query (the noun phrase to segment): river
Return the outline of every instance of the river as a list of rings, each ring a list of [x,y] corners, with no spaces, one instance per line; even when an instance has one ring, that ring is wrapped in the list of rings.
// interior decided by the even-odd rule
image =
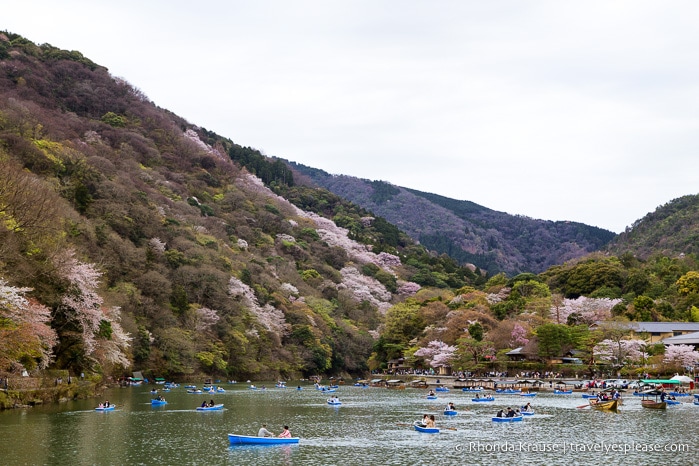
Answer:
[[[150,386],[112,389],[104,396],[118,407],[113,412],[95,412],[96,400],[77,400],[59,404],[0,412],[0,462],[5,465],[43,464],[54,465],[173,465],[309,465],[381,464],[386,465],[428,464],[441,465],[515,463],[522,465],[617,464],[641,465],[697,462],[698,408],[689,397],[664,411],[641,408],[639,398],[628,395],[618,414],[576,407],[587,404],[578,393],[563,396],[544,392],[533,398],[497,394],[495,403],[471,403],[472,394],[456,390],[439,394],[439,400],[426,400],[426,389],[395,390],[341,386],[336,393],[343,404],[336,408],[326,404],[327,395],[306,384],[277,390],[271,382],[265,390],[249,390],[245,384],[222,385],[226,393],[191,395],[182,387],[163,393],[169,404],[152,408]],[[290,446],[230,446],[227,433],[255,435],[262,422],[275,434],[286,424],[301,443]],[[537,413],[516,424],[493,423],[491,418],[498,409],[521,405],[530,401]],[[435,435],[417,433],[408,425],[426,413],[434,413],[442,433]],[[226,407],[223,411],[199,412],[195,408],[210,398]],[[456,416],[444,416],[441,409],[452,400],[460,413]]]

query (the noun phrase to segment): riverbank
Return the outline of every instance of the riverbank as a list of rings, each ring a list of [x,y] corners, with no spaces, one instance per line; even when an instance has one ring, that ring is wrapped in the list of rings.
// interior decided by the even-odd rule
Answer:
[[[8,379],[3,379],[3,388],[0,388],[0,410],[29,407],[42,404],[65,402],[69,400],[91,398],[96,396],[107,387],[100,383],[88,380],[71,380],[70,383],[57,379],[50,381],[46,379],[34,378],[23,378],[18,380]]]

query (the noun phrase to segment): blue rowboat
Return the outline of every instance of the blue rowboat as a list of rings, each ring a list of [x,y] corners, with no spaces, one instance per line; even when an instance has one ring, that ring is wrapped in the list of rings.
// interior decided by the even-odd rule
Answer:
[[[228,434],[230,445],[266,445],[289,444],[299,444],[299,438],[297,437],[284,438],[274,437],[262,437],[242,435],[232,434]]]
[[[213,406],[208,406],[204,407],[200,406],[195,409],[198,411],[213,411],[222,410],[224,405],[222,404],[217,404]]]
[[[582,396],[583,399],[589,399],[596,398],[599,396],[595,394],[589,394],[583,393]]]
[[[535,412],[533,411],[520,411],[523,416],[531,416],[535,414]]]
[[[505,394],[517,394],[521,393],[521,390],[519,389],[498,389],[497,388],[496,393]]]
[[[686,397],[690,396],[690,394],[681,392],[672,391],[668,393],[670,396],[681,397]]]
[[[168,404],[166,400],[151,399],[151,405],[155,406]]]
[[[318,390],[325,393],[331,393],[336,391],[336,389],[322,388]]]
[[[413,425],[414,429],[419,432],[432,434],[436,434],[440,433],[440,429],[438,428],[430,428],[424,427],[417,425]]]
[[[536,393],[520,393],[520,396],[529,397],[534,397],[538,394]]]
[[[462,388],[462,391],[465,392],[471,392],[475,393],[477,392],[481,392],[484,390],[481,388],[471,388],[465,387],[467,388]]]
[[[194,385],[186,385],[185,388],[188,389],[196,389],[196,386]]]
[[[187,392],[189,394],[202,394],[203,392],[202,390],[196,389],[188,389]]]
[[[519,415],[521,416],[509,417],[493,417],[492,420],[494,422],[506,423],[509,422],[518,422],[522,421],[523,417],[523,416]]]
[[[437,387],[436,386],[435,391],[440,392],[449,392],[449,389],[446,387]]]
[[[219,387],[216,390],[216,392],[221,393],[223,393],[227,391],[224,388],[220,387]]]
[[[474,398],[470,401],[474,402],[491,402],[495,401],[495,398],[491,396],[492,397],[488,397]]]
[[[426,399],[427,398],[429,400],[435,400],[437,399],[437,395],[427,395]]]
[[[110,405],[109,407],[98,407],[94,409],[97,411],[112,411],[116,408],[115,407],[114,405]]]
[[[454,416],[458,414],[459,413],[455,410],[445,410],[444,409],[443,414],[449,416]]]
[[[342,404],[338,399],[338,401],[328,400],[327,399],[327,404],[330,405],[334,406],[338,406]]]
[[[573,392],[573,390],[559,390],[555,389],[553,393],[555,394],[564,395],[572,394]]]
[[[676,400],[671,400],[667,399],[664,401],[668,404],[666,405],[677,405],[681,404],[681,402]]]
[[[699,406],[699,401],[696,401],[696,400],[692,403],[695,405]]]

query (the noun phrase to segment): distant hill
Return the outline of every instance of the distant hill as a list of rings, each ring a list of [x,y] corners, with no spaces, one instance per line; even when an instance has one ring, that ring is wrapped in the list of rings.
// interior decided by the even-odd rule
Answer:
[[[603,248],[616,236],[614,232],[576,222],[539,220],[492,210],[469,201],[460,201],[437,195],[397,186],[381,181],[372,181],[344,175],[332,175],[324,171],[288,161],[292,169],[306,176],[308,180],[385,218],[429,249],[449,255],[462,263],[471,263],[492,274],[502,272],[513,274],[524,272],[540,273],[549,267]]]
[[[646,259],[653,255],[663,255],[673,257],[683,254],[699,254],[699,194],[683,196],[666,203],[637,221],[626,231],[622,233],[607,246],[605,250],[618,255],[629,253],[641,259]]]

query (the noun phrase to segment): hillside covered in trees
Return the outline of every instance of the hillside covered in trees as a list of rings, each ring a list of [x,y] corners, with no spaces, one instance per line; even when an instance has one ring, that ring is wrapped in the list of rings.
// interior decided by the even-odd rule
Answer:
[[[199,127],[153,104],[139,90],[77,52],[34,43],[9,31],[0,35],[0,287],[0,373],[49,367],[66,368],[75,373],[95,371],[107,374],[129,373],[132,368],[168,377],[199,373],[237,378],[306,375],[322,372],[364,372],[386,309],[425,286],[457,287],[477,283],[483,277],[445,257],[432,257],[392,225],[326,191],[297,187],[286,165]]]
[[[290,166],[312,184],[325,188],[387,219],[427,248],[442,254],[446,254],[463,264],[472,263],[491,274],[502,272],[512,275],[523,272],[542,272],[550,266],[580,257],[603,248],[616,235],[610,231],[576,222],[539,220],[492,210],[469,201],[460,201],[437,195],[397,186],[381,181],[371,181],[344,175],[331,175],[321,170],[290,162]]]
[[[443,232],[468,232],[474,243],[458,261],[483,257],[494,271],[525,271],[521,273],[491,273],[427,251],[402,231],[409,229],[332,192],[312,186],[311,174],[197,126],[153,104],[139,90],[77,52],[35,44],[15,33],[0,34],[0,261],[0,372],[8,374],[54,367],[114,376],[138,369],[155,376],[172,377],[205,374],[229,378],[269,378],[319,374],[362,374],[371,369],[384,370],[389,360],[402,356],[413,367],[480,371],[508,367],[503,353],[520,346],[538,359],[537,370],[549,360],[575,349],[593,371],[602,362],[635,370],[651,360],[680,370],[688,353],[640,344],[622,324],[632,321],[699,320],[699,262],[691,249],[681,254],[636,253],[627,245],[621,254],[589,253],[609,241],[608,233],[581,225],[510,218],[468,202],[449,200],[381,183],[361,181],[360,192],[378,206],[409,201],[444,220]],[[693,203],[667,214],[656,212],[658,218],[685,218]],[[658,242],[674,242],[671,229]],[[546,240],[557,244],[556,253],[546,247]],[[464,217],[479,219],[465,226]],[[689,219],[681,230],[698,223]]]

